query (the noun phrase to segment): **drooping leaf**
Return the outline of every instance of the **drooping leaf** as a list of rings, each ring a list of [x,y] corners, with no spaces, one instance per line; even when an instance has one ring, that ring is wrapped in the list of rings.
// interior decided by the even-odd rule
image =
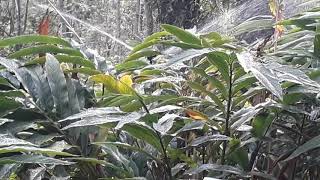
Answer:
[[[0,47],[11,46],[21,44],[40,43],[53,44],[57,44],[62,45],[67,47],[71,47],[71,45],[66,41],[58,37],[42,35],[21,35],[23,36],[18,36],[7,38],[0,40]]]
[[[75,84],[75,80],[76,82],[77,80],[72,79],[68,76],[65,77],[67,87],[68,99],[69,99],[68,106],[70,110],[71,114],[79,113],[81,108],[79,103],[77,91]]]
[[[27,141],[13,137],[12,137],[7,134],[0,134],[0,138],[1,140],[0,144],[0,148],[3,147],[14,145],[22,145],[37,146]]]
[[[170,111],[183,109],[182,107],[173,105],[167,105],[165,106],[161,106],[157,108],[151,109],[149,113],[151,114],[155,114],[164,112],[168,112]]]
[[[252,128],[253,126],[252,133],[255,136],[253,137],[262,138],[264,136],[268,128],[272,122],[274,118],[274,115],[270,113],[271,114],[265,115],[267,114],[261,114],[257,116],[254,118]]]
[[[172,56],[172,54],[167,55],[168,60],[167,63],[164,64],[165,67],[169,67],[174,64],[182,63],[186,61],[188,61],[194,58],[199,57],[208,53],[212,51],[211,49],[207,48],[205,49],[191,49],[182,51],[177,53]]]
[[[159,119],[157,123],[153,123],[153,128],[157,131],[163,135],[167,133],[172,127],[174,123],[174,120],[179,117],[178,115],[174,114],[168,114],[170,113],[166,114],[162,117]]]
[[[43,164],[60,165],[71,165],[75,163],[71,162],[70,162],[57,159],[40,155],[13,155],[15,156],[4,157],[0,158],[0,164],[37,164]]]
[[[125,75],[121,77],[117,83],[117,90],[118,90],[120,94],[134,94],[132,87],[133,83],[132,78],[131,80],[131,75]]]
[[[66,73],[79,73],[91,76],[101,74],[101,71],[100,71],[86,67],[81,67],[83,68],[79,68],[67,69],[63,71]]]
[[[314,44],[314,55],[319,58],[320,58],[320,33],[319,33],[315,35]]]
[[[209,76],[203,69],[197,68],[193,68],[193,70],[196,74],[197,73],[203,77],[205,77],[209,81],[212,86],[216,88],[221,92],[225,99],[227,99],[227,92],[226,88],[224,84],[222,84],[222,82],[216,78],[212,76]]]
[[[266,19],[252,20],[248,20],[240,24],[232,29],[231,31],[233,35],[241,35],[243,33],[251,32],[259,30],[268,29],[272,29],[273,25],[273,21],[270,17],[270,19]]]
[[[297,148],[289,157],[285,159],[287,161],[295,158],[301,155],[302,154],[307,152],[313,149],[320,147],[320,135],[313,137],[312,139],[301,145],[297,147]]]
[[[161,53],[157,51],[151,50],[146,50],[142,51],[136,52],[128,56],[124,61],[126,62],[138,59],[144,57],[152,57],[158,55],[162,54]]]
[[[131,52],[131,54],[138,52],[141,50],[145,49],[149,47],[157,44],[160,40],[161,39],[153,39],[151,40],[146,40],[143,42],[135,46]]]
[[[57,151],[45,148],[40,148],[28,146],[20,146],[16,145],[18,146],[1,147],[0,150],[0,154],[7,153],[16,152],[20,153],[21,152],[27,152],[38,153],[45,154],[51,156],[59,155],[62,156],[75,156],[71,154],[66,152]]]
[[[164,45],[178,47],[185,50],[190,49],[203,49],[204,47],[200,45],[196,44],[185,43],[183,42],[167,41],[160,41],[159,43]]]
[[[83,57],[83,56],[80,51],[71,48],[63,47],[65,48],[60,48],[54,45],[39,45],[37,46],[36,46],[25,48],[22,49],[13,53],[8,56],[9,58],[16,59],[24,56],[31,55],[39,54],[50,53],[54,54],[55,53],[67,54],[73,56],[78,56]]]
[[[258,79],[261,84],[267,88],[270,92],[276,96],[281,99],[283,94],[282,88],[281,87],[279,78],[269,69],[268,69],[260,63],[254,61],[252,56],[248,53],[242,53],[237,55],[239,61],[244,70],[248,72],[251,71],[256,78]]]
[[[109,114],[120,114],[124,115],[126,113],[121,112],[119,108],[113,107],[110,107],[106,108],[91,108],[65,118],[65,119],[60,120],[59,122],[72,121],[72,120],[83,119],[92,117],[93,118],[103,117],[103,118]]]
[[[123,126],[122,130],[126,131],[131,135],[136,138],[144,141],[151,145],[159,151],[162,152],[161,144],[160,143],[159,138],[156,132],[152,129],[146,125],[139,123],[135,122],[137,123],[128,123]]]
[[[78,56],[73,56],[65,55],[59,54],[61,55],[56,55],[54,56],[60,63],[65,62],[63,63],[68,63],[77,64],[82,66],[87,67],[91,69],[95,69],[95,67],[94,63],[82,57]],[[46,60],[45,57],[39,57],[25,63],[24,66],[28,66],[38,64],[44,64]]]
[[[228,145],[229,148],[228,157],[231,161],[235,162],[241,166],[244,170],[247,170],[249,162],[249,159],[247,150],[242,146],[240,146],[240,140],[236,139],[232,139]]]
[[[200,84],[195,82],[190,82],[189,80],[188,84],[192,89],[200,92],[205,94],[211,98],[214,103],[218,106],[221,111],[224,111],[225,107],[222,102],[218,97],[218,96],[213,93],[210,92],[206,90],[206,88],[201,85]]]
[[[190,109],[186,109],[186,113],[191,119],[198,120],[202,120],[207,121],[209,119],[208,116],[198,111],[197,111]]]
[[[175,136],[179,134],[180,133],[191,131],[198,130],[202,130],[204,128],[205,122],[201,121],[192,121],[192,122],[185,125],[183,127],[173,134],[171,135]]]
[[[207,59],[209,62],[211,64],[217,67],[223,78],[227,84],[230,80],[229,75],[229,67],[228,62],[230,58],[229,55],[223,52],[216,51],[214,52],[208,53],[207,58]]]
[[[122,63],[116,65],[116,69],[119,71],[126,71],[133,70],[144,67],[144,66],[148,65],[148,63],[144,61],[138,60],[134,60],[130,61]]]
[[[216,171],[225,172],[238,175],[245,175],[245,172],[244,172],[238,168],[231,166],[226,165],[210,164],[203,164],[196,168],[194,168],[185,172],[185,174],[198,174],[202,172],[207,170],[208,171]]]
[[[218,141],[226,141],[230,140],[230,137],[224,135],[218,134],[215,134],[211,135],[207,135],[199,137],[195,139],[191,142],[190,146],[197,147],[201,145],[204,145],[211,142]]]
[[[109,75],[101,74],[97,74],[99,75],[94,75],[90,77],[90,81],[91,80],[97,83],[101,83],[105,85],[105,88],[109,91],[113,93],[118,93],[117,82],[117,80],[113,77]]]
[[[8,122],[13,122],[13,120],[4,118],[0,118],[0,126]]]
[[[106,114],[95,116],[90,116],[82,117],[82,120],[77,121],[68,125],[62,129],[64,130],[75,127],[81,127],[98,125],[113,124],[114,124],[120,121],[124,124],[127,122],[130,122],[138,120],[141,116],[137,113],[126,114],[114,113],[115,114],[109,113],[110,114]],[[118,127],[120,128],[121,126],[119,125]]]
[[[267,101],[262,103],[255,105],[257,106],[246,108],[244,108],[234,113],[232,117],[231,116],[232,121],[231,129],[235,130],[240,127],[240,126],[246,122],[247,122],[257,115],[262,110],[266,107],[269,107],[274,105],[274,102],[271,101]]]
[[[126,143],[118,142],[94,142],[96,143],[92,143],[94,144],[106,146],[111,145],[124,148],[139,152],[140,152],[148,156],[152,159],[158,161],[160,160],[145,150],[142,149],[131,145]]]
[[[66,117],[71,114],[70,108],[69,105],[69,99],[68,88],[67,83],[62,70],[61,70],[59,62],[55,59],[55,57],[47,53],[46,57],[45,70],[46,68],[47,77],[51,91],[53,96],[54,102],[56,106],[57,111],[62,118]]]
[[[148,42],[152,40],[160,38],[166,36],[170,35],[170,33],[166,31],[159,31],[161,32],[156,32],[153,34],[145,38],[144,42]]]
[[[22,106],[23,105],[19,102],[14,100],[14,99],[3,97],[0,96],[0,117],[1,117],[9,113],[10,113],[15,110]]]
[[[166,24],[164,24],[160,26],[168,32],[175,36],[180,40],[186,43],[201,45],[201,40],[197,37],[191,33],[180,28],[172,25]]]

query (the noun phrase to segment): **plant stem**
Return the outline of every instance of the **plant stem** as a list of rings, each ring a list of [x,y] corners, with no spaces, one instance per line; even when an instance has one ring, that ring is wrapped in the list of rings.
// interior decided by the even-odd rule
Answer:
[[[165,167],[166,173],[168,177],[168,180],[172,180],[173,179],[172,177],[170,161],[166,152],[166,147],[165,147],[162,139],[161,134],[152,127],[151,127],[156,133],[158,137],[163,153],[165,163]],[[135,91],[136,96],[137,96],[139,101],[142,105],[147,114],[150,114],[150,112],[148,108],[144,102],[142,97],[138,94]]]
[[[160,133],[155,130],[159,139],[161,147],[163,152],[166,170],[166,172],[168,176],[169,180],[170,180],[174,179],[172,177],[171,168],[170,161],[166,152],[166,149],[162,140],[161,135]]]
[[[233,82],[232,84],[233,77],[232,79],[233,73],[233,62],[230,62],[229,71],[229,77],[228,88],[229,86],[228,92],[227,109],[226,113],[226,117],[225,128],[224,135],[228,136],[230,135],[229,124],[230,117],[231,113],[232,95],[232,88]],[[227,141],[225,141],[224,140],[223,145],[221,160],[221,161],[222,166],[225,162],[225,157],[227,145]]]

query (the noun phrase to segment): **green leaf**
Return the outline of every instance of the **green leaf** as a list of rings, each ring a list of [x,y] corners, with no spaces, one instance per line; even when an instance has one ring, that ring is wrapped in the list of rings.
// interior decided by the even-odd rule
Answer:
[[[55,57],[47,53],[46,58],[45,68],[47,75],[47,77],[51,91],[53,96],[54,102],[56,106],[57,111],[62,118],[69,116],[71,112],[69,108],[69,99],[68,88],[66,80],[63,71],[61,70],[59,62],[55,59]]]
[[[181,133],[191,131],[198,130],[202,130],[204,128],[205,124],[205,122],[201,121],[193,121],[190,123],[188,123],[185,125],[180,129],[173,134],[171,135],[176,136]]]
[[[206,49],[191,49],[180,51],[175,54],[169,56],[168,62],[164,64],[167,67],[169,67],[174,64],[178,63],[182,63],[186,61],[188,61],[194,58],[203,56],[204,55],[211,52],[212,50],[208,48],[204,48]]]
[[[166,31],[159,31],[161,32],[157,32],[145,38],[144,42],[148,42],[152,40],[158,39],[162,37],[170,35],[170,33]]]
[[[131,135],[136,138],[144,141],[151,145],[158,150],[158,151],[163,152],[161,146],[159,139],[159,138],[156,132],[148,126],[141,123],[126,123],[122,128],[122,130],[126,131]]]
[[[307,152],[313,149],[320,147],[320,135],[319,135],[315,137],[314,137],[310,140],[303,144],[297,147],[297,149],[286,159],[284,160],[287,161],[293,159],[301,155],[302,154]]]
[[[57,44],[62,45],[67,47],[71,47],[71,45],[66,41],[60,38],[52,36],[38,35],[24,35],[20,36],[12,37],[0,40],[0,47],[9,46],[13,46],[19,44],[23,44],[38,43],[53,44]]]
[[[82,120],[77,121],[70,124],[62,129],[63,130],[64,130],[75,127],[84,127],[88,126],[101,125],[112,124],[118,123],[118,126],[120,126],[119,122],[121,121],[123,124],[127,122],[136,121],[142,117],[137,113],[125,114],[106,112],[108,113],[100,113],[100,115],[84,116],[78,115],[80,116],[70,116],[73,117],[72,119],[75,117],[82,117]],[[68,119],[63,120],[63,121],[67,120],[71,120],[67,118]],[[95,110],[91,111],[94,112],[94,111]]]
[[[201,136],[195,139],[191,142],[190,146],[195,147],[197,147],[201,145],[205,145],[211,142],[220,141],[229,141],[231,138],[227,136],[219,134],[212,134],[214,135],[209,135]]]
[[[273,73],[275,72],[270,69],[271,68],[267,68],[261,63],[255,62],[251,54],[247,52],[244,52],[240,54],[237,54],[238,59],[241,65],[244,69],[247,72],[251,71],[253,74],[259,81],[263,86],[267,88],[270,92],[276,96],[281,99],[283,94],[280,84],[281,79]]]
[[[75,84],[75,83],[79,81],[72,79],[68,76],[65,77],[67,86],[67,92],[69,101],[68,102],[70,113],[71,114],[79,113],[81,108],[80,106],[78,97],[81,95],[77,94],[77,88]]]
[[[206,90],[206,88],[199,84],[195,82],[191,82],[189,81],[187,82],[190,87],[194,90],[198,91],[205,94],[209,96],[219,108],[223,113],[225,108],[225,107],[221,101],[215,94],[210,92]]]
[[[77,64],[79,65],[93,69],[95,69],[95,67],[94,63],[82,57],[78,56],[60,55],[56,55],[54,56],[61,64],[62,62],[67,63]],[[24,66],[26,66],[38,64],[44,64],[46,60],[45,57],[39,57],[41,58],[36,58],[24,64]]]
[[[27,141],[13,137],[6,134],[0,134],[0,138],[1,140],[0,144],[0,148],[3,147],[14,145],[22,145],[37,146]]]
[[[248,89],[249,88],[257,81],[255,77],[250,74],[247,74],[243,76],[236,80],[233,84],[234,84],[232,93],[235,94],[241,90],[241,89],[246,88]]]
[[[14,59],[16,59],[24,56],[31,55],[39,54],[44,53],[50,53],[54,54],[57,53],[66,54],[74,56],[78,56],[83,57],[83,56],[80,51],[70,48],[60,48],[54,45],[38,45],[40,46],[35,46],[27,48],[24,48],[9,55],[8,57]]]
[[[132,151],[140,152],[146,155],[152,159],[157,161],[158,163],[159,161],[160,160],[148,152],[142,149],[131,145],[126,143],[118,142],[94,142],[96,143],[92,143],[98,145],[106,146],[110,145],[120,147],[127,149],[134,150]]]
[[[13,153],[18,152],[16,153],[26,152],[26,153],[28,152],[44,154],[51,156],[59,155],[62,156],[75,156],[71,154],[66,152],[57,151],[50,149],[45,148],[41,148],[25,146],[20,146],[16,145],[18,146],[14,146],[4,147],[0,148],[0,154],[7,153]]]
[[[10,97],[15,98],[17,97],[24,98],[25,96],[23,92],[18,90],[3,91],[0,90],[0,98],[1,96],[4,97]]]
[[[91,76],[101,74],[102,72],[97,70],[86,67],[81,67],[83,68],[76,68],[64,70],[65,73],[79,73]]]
[[[209,76],[203,69],[197,68],[193,68],[193,71],[198,74],[201,75],[201,76],[206,78],[210,82],[212,86],[218,89],[222,94],[225,99],[227,99],[227,91],[225,85],[216,78],[213,76]]]
[[[211,32],[209,33],[200,35],[201,38],[204,38],[209,42],[221,41],[222,39],[222,37],[219,33],[215,32]]]
[[[273,25],[273,19],[262,19],[258,20],[252,20],[246,21],[240,24],[232,29],[232,33],[234,36],[239,35],[243,33],[255,31],[266,29],[272,29]]]
[[[8,98],[4,97],[0,97],[0,117],[9,113],[17,109],[22,106],[22,104],[18,102],[13,99]]]
[[[179,47],[183,49],[203,49],[204,47],[200,45],[187,43],[180,42],[168,41],[160,41],[159,43],[164,45],[171,46]]]
[[[166,114],[159,119],[157,123],[153,123],[153,128],[157,131],[163,135],[167,134],[167,133],[172,127],[174,123],[174,120],[179,117],[179,116],[175,114],[170,114],[168,113]]]
[[[136,53],[137,52],[143,49],[147,48],[156,44],[161,40],[159,39],[154,39],[152,40],[143,42],[134,47],[130,54]]]
[[[6,90],[13,89],[13,86],[8,82],[9,81],[4,78],[0,77],[0,89]]]
[[[109,163],[104,160],[99,160],[95,158],[91,158],[79,157],[74,157],[72,158],[65,158],[63,159],[79,162],[83,162],[95,164],[99,164],[108,165],[108,164]]]
[[[142,51],[136,52],[128,56],[124,61],[127,62],[125,61],[130,61],[138,59],[144,57],[152,57],[158,55],[162,54],[161,53],[157,51],[151,50],[146,50]]]
[[[122,63],[116,65],[116,70],[121,71],[126,71],[133,70],[137,69],[142,68],[147,65],[148,65],[148,63],[144,61],[138,60],[133,60],[131,61],[130,61]]]
[[[210,164],[203,164],[196,168],[194,168],[185,172],[184,174],[188,175],[193,174],[199,174],[204,171],[216,171],[225,172],[238,175],[245,175],[245,172],[244,172],[238,168],[231,166],[226,165]]]
[[[192,44],[196,44],[201,46],[201,40],[197,37],[191,33],[180,28],[172,25],[166,24],[164,24],[160,26],[168,32],[175,36],[180,40],[186,43]]]
[[[257,86],[259,87],[254,87],[249,89],[248,91],[243,94],[241,94],[238,98],[237,96],[233,102],[232,107],[236,107],[240,103],[244,103],[252,97],[258,94],[260,94],[267,90],[263,87]]]
[[[60,165],[70,165],[74,164],[74,163],[57,159],[40,155],[15,155],[13,156],[0,158],[0,164],[43,164]]]
[[[320,33],[319,33],[315,35],[314,44],[314,55],[319,58],[320,58]]]
[[[0,118],[0,126],[8,122],[13,122],[13,120],[4,118]]]
[[[265,101],[267,102],[260,103],[253,107],[243,108],[233,114],[231,118],[232,122],[231,123],[231,127],[229,127],[233,130],[235,130],[238,128],[243,124],[246,122],[247,122],[257,115],[258,115],[260,111],[267,107],[275,106],[275,103],[271,101]]]
[[[223,78],[227,84],[230,80],[229,75],[229,67],[228,63],[229,59],[229,55],[225,53],[216,51],[217,52],[208,53],[207,56],[207,60],[213,65],[217,67]]]
[[[253,126],[252,132],[253,136],[258,138],[262,138],[264,137],[267,130],[270,125],[274,119],[274,117],[275,115],[271,113],[267,114],[263,113],[264,114],[259,114],[259,115],[255,117],[252,123],[252,128]]]
[[[248,153],[245,149],[244,147],[240,147],[240,140],[236,139],[232,139],[229,144],[230,151],[231,151],[229,155],[230,160],[237,163],[238,164],[244,169],[246,170],[248,167],[249,162]]]

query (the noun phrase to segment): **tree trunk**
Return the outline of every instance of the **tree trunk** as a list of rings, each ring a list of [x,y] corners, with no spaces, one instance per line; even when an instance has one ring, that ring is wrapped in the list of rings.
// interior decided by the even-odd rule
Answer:
[[[117,21],[117,33],[116,37],[119,38],[120,38],[121,32],[121,0],[117,0],[117,7],[116,5],[117,9],[117,11],[116,15],[117,13],[117,19],[116,17]]]
[[[116,15],[117,25],[116,28],[117,26],[116,30],[117,28],[116,36],[119,40],[120,39],[121,33],[121,0],[117,0],[116,9],[117,7]],[[117,51],[119,56],[121,53],[121,46],[117,45],[116,44],[117,49],[116,47],[117,50],[116,53]]]
[[[146,30],[146,34],[147,36],[152,34],[153,32],[154,27],[152,8],[151,0],[145,0],[145,4],[144,2],[145,8],[145,13],[146,25],[147,29]]]
[[[197,24],[197,18],[199,17],[200,7],[199,2],[200,4],[200,0],[177,0],[173,1],[169,0],[157,0],[158,10],[158,20],[161,24],[165,23],[174,25],[188,29],[191,28]]]
[[[134,34],[138,35],[139,31],[140,19],[140,11],[141,13],[140,8],[140,0],[137,0],[136,3],[136,10],[135,14],[136,12],[135,17],[136,15],[135,19],[136,17],[135,21],[136,21],[134,24]]]

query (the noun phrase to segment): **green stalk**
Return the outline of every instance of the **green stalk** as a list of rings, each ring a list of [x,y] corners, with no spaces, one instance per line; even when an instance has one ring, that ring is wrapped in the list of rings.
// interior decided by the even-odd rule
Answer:
[[[168,175],[168,180],[172,180],[173,179],[172,177],[170,161],[166,152],[166,147],[164,145],[163,141],[161,137],[161,134],[152,127],[151,127],[156,133],[158,137],[161,147],[161,148],[163,152],[165,166],[167,177]],[[143,99],[138,93],[134,91],[139,101],[142,105],[144,109],[147,113],[148,114],[150,114],[150,112],[143,100]]]
[[[232,95],[232,91],[233,81],[232,83],[233,77],[232,79],[233,73],[233,62],[230,62],[229,73],[228,95],[227,104],[226,117],[225,128],[224,135],[229,136],[230,136],[229,122],[231,114]],[[223,145],[221,160],[221,161],[222,166],[225,162],[225,158],[227,145],[227,141],[225,141],[224,140]]]

